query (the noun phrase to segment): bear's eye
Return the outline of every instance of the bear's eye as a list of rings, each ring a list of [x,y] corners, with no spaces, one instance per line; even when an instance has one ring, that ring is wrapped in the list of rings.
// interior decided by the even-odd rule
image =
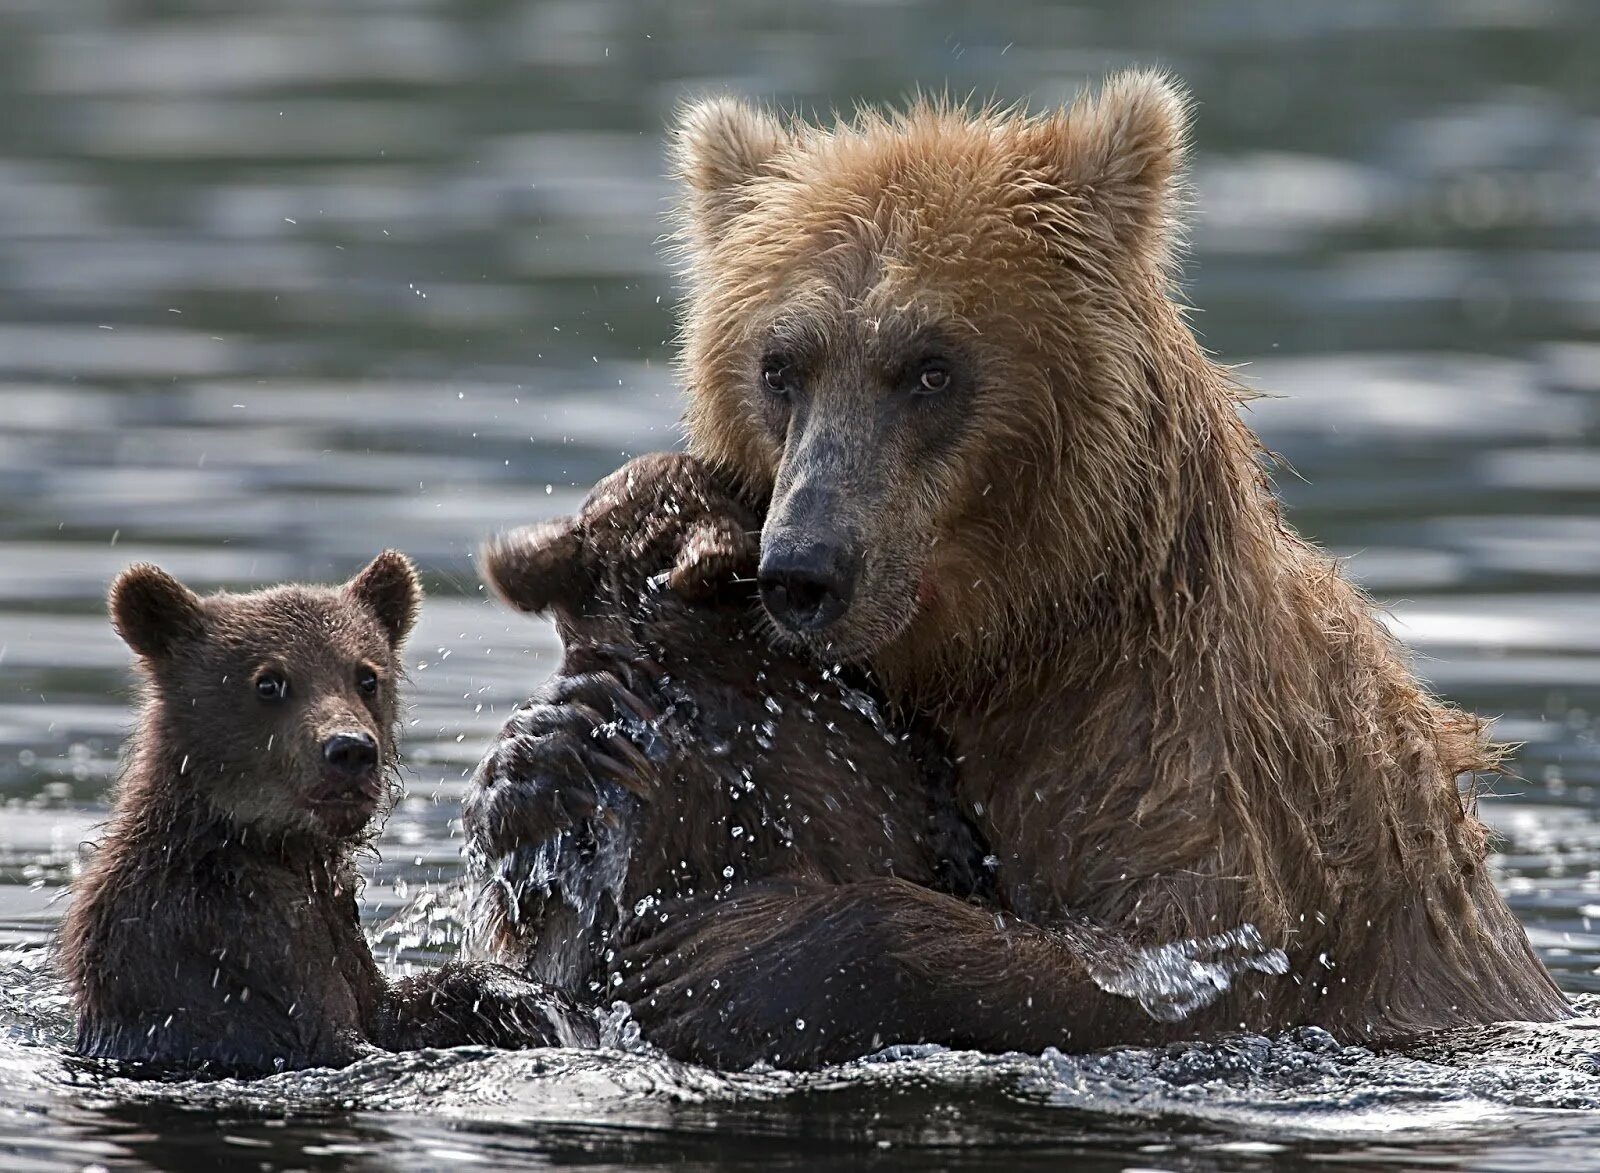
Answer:
[[[796,380],[793,365],[787,357],[782,355],[769,355],[763,359],[761,369],[761,381],[766,390],[778,396],[786,396],[793,390]]]
[[[282,675],[274,671],[266,671],[257,677],[254,686],[257,697],[264,701],[279,701],[287,698],[289,686],[287,679]]]
[[[358,689],[362,694],[370,696],[374,695],[378,692],[379,681],[376,672],[370,668],[363,668],[358,671],[356,682]]]
[[[940,363],[928,363],[921,369],[915,389],[916,394],[925,396],[938,394],[948,389],[952,381],[952,377],[948,368]]]

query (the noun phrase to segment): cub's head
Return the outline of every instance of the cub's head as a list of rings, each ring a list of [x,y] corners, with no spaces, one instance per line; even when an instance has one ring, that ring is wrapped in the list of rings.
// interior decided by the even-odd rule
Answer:
[[[761,538],[760,588],[778,626],[829,658],[870,659],[893,643],[940,642],[968,615],[998,629],[1030,598],[1067,595],[1136,555],[1154,484],[1166,478],[1185,425],[1165,429],[1150,370],[1190,344],[1168,295],[1187,113],[1186,97],[1160,76],[1131,73],[1067,108],[1038,116],[923,100],[898,113],[865,112],[830,128],[791,123],[729,99],[689,107],[677,131],[676,163],[686,191],[681,239],[689,285],[683,355],[691,449],[771,503]]]
[[[397,685],[402,669],[399,652],[420,608],[421,592],[414,567],[403,554],[385,551],[341,588],[283,586],[245,594],[220,593],[203,599],[155,565],[138,564],[121,573],[110,589],[109,608],[115,630],[138,656],[148,684],[148,732],[177,772],[175,780],[239,823],[269,833],[311,833],[339,839],[359,837],[390,793],[396,759]]]
[[[564,517],[505,533],[487,543],[480,554],[480,573],[500,598],[519,611],[552,615],[568,654],[569,669],[581,668],[583,648],[630,640],[631,624],[644,614],[659,617],[678,600],[706,601],[737,577],[754,573],[756,520],[751,511],[722,488],[704,463],[683,454],[655,454],[635,459],[598,483],[576,517]]]

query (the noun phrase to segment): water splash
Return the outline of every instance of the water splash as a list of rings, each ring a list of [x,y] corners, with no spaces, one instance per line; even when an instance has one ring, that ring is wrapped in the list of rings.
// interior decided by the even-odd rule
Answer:
[[[33,1047],[64,1046],[70,1044],[73,1034],[71,1002],[66,987],[50,962],[50,950],[37,946],[23,946],[0,950],[0,1040]]]
[[[504,895],[503,908],[531,944],[525,965],[531,977],[581,995],[592,978],[598,952],[619,917],[640,800],[612,781],[598,779],[595,784],[601,806],[595,817],[565,829],[541,843],[524,845],[495,861],[487,883]],[[481,939],[488,906],[480,902],[474,936]]]
[[[627,1003],[619,1000],[612,1003],[610,1008],[599,1013],[598,1020],[600,1046],[607,1049],[640,1054],[660,1054],[643,1041],[640,1026],[632,1017],[631,1010]]]
[[[1289,973],[1288,959],[1283,950],[1268,946],[1255,925],[1247,923],[1219,934],[1142,948],[1133,953],[1090,963],[1090,977],[1104,992],[1135,999],[1151,1017],[1163,1022],[1178,1022],[1215,1002],[1239,976],[1253,972],[1279,976]]]
[[[465,880],[435,886],[426,884],[406,899],[406,903],[382,922],[367,929],[366,936],[375,956],[396,962],[405,954],[450,952],[461,946],[468,919],[469,894]],[[407,897],[404,881],[396,883],[396,895]]]
[[[842,703],[866,719],[880,736],[892,744],[897,742],[898,738],[883,715],[875,698],[865,691],[846,684],[842,681],[836,680]]]

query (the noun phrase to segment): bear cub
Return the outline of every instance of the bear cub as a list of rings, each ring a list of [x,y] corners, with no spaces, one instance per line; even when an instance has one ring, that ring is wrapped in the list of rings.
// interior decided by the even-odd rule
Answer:
[[[488,544],[479,569],[490,586],[515,609],[552,615],[564,650],[559,672],[508,723],[478,768],[465,805],[469,868],[479,885],[475,922],[488,950],[532,976],[580,997],[628,996],[627,968],[671,962],[652,946],[652,937],[695,917],[714,916],[725,901],[778,888],[828,888],[891,877],[967,897],[987,888],[986,850],[954,802],[954,769],[930,731],[890,729],[863,679],[822,669],[775,646],[752,581],[760,519],[696,459],[658,453],[636,459],[597,485],[578,515],[513,532]],[[718,1027],[677,1038],[653,1032],[650,1005],[632,1007],[646,1038],[682,1057],[725,1063],[751,1053],[796,1055],[796,1039],[725,1037]],[[750,1019],[734,1004],[741,999],[782,1000],[786,983],[817,980],[807,968],[730,988],[702,990],[705,1003],[717,1002],[728,1033]]]
[[[593,1023],[567,999],[497,966],[452,964],[391,986],[378,969],[360,928],[353,851],[372,837],[394,789],[400,650],[418,612],[421,590],[409,559],[387,550],[341,588],[291,586],[201,598],[155,566],[135,565],[118,576],[108,596],[113,626],[138,657],[144,679],[143,706],[103,839],[78,878],[57,946],[77,1014],[78,1050],[85,1055],[240,1075],[349,1063],[374,1050],[476,1044],[513,1047],[594,1042]]]

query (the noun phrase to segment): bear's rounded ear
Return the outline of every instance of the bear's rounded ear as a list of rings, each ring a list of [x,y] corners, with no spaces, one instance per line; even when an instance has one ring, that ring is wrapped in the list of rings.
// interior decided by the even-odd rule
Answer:
[[[703,599],[711,596],[718,588],[742,573],[753,575],[759,555],[759,540],[730,517],[717,517],[696,522],[683,534],[674,565],[668,576],[668,585],[678,594],[689,599]]]
[[[397,550],[386,549],[343,586],[346,595],[367,608],[376,616],[386,632],[391,648],[399,649],[409,634],[420,610],[423,595],[415,566],[407,556]]]
[[[591,589],[583,559],[583,542],[576,518],[560,518],[512,531],[493,538],[480,549],[479,570],[484,582],[513,609],[538,614],[553,609],[575,610]]]
[[[1180,218],[1185,202],[1183,174],[1187,154],[1192,104],[1187,92],[1173,79],[1157,70],[1133,70],[1110,76],[1096,92],[1085,92],[1068,108],[1031,124],[1025,134],[1027,162],[1052,176],[1065,195],[1084,199],[1107,219],[1114,236],[1128,248],[1147,251],[1160,265],[1168,262],[1171,238],[1181,230]]]
[[[137,654],[149,660],[162,660],[180,641],[204,634],[204,618],[201,602],[197,595],[168,573],[151,564],[141,563],[128,567],[116,577],[108,593],[108,608],[112,624],[120,638]]]
[[[729,96],[692,101],[681,109],[672,138],[671,152],[674,176],[687,187],[687,213],[691,226],[703,234],[714,234],[738,208],[743,185],[760,175],[790,139],[779,119],[763,109]]]

